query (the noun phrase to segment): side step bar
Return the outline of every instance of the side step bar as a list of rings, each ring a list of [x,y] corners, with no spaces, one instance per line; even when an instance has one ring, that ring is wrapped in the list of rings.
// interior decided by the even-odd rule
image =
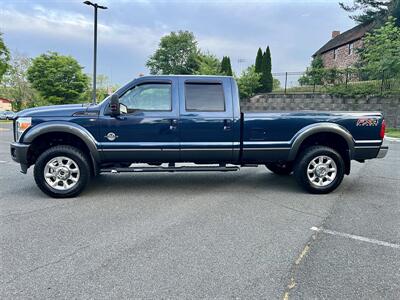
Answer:
[[[107,168],[99,170],[102,173],[113,173],[148,172],[208,172],[215,171],[224,172],[237,171],[241,168],[237,166],[201,166],[197,167],[191,166],[183,166],[177,167],[169,166],[167,167],[138,167],[116,168]]]

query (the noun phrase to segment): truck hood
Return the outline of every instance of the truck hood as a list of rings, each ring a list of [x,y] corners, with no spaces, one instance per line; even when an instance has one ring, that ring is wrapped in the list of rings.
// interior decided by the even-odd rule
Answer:
[[[73,115],[73,114],[86,111],[89,105],[87,104],[68,104],[66,105],[60,105],[46,106],[30,108],[19,112],[16,117],[68,117]]]

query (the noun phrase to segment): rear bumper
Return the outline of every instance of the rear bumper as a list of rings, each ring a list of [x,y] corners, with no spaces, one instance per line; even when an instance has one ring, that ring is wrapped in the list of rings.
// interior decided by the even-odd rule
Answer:
[[[358,146],[354,147],[353,159],[360,161],[363,161],[368,159],[381,158],[385,157],[388,151],[388,146],[378,145],[365,145],[361,146]]]
[[[381,146],[378,153],[376,158],[384,158],[387,154],[389,147],[387,146]]]
[[[25,174],[29,166],[28,161],[28,150],[30,145],[26,144],[16,143],[15,142],[10,144],[10,153],[13,160],[21,165],[21,172]]]

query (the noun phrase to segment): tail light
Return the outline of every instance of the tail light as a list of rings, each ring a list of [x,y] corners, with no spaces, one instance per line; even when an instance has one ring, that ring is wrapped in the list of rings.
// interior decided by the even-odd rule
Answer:
[[[382,121],[380,132],[380,138],[383,139],[385,135],[386,123],[384,119]]]

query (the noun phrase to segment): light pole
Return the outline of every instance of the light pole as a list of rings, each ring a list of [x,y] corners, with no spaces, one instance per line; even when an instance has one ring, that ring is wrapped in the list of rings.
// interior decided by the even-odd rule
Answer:
[[[98,3],[93,3],[89,1],[84,1],[83,3],[94,7],[94,50],[93,69],[93,91],[92,98],[93,104],[96,104],[96,73],[97,55],[97,10],[100,9],[107,9],[107,7],[96,4]]]

